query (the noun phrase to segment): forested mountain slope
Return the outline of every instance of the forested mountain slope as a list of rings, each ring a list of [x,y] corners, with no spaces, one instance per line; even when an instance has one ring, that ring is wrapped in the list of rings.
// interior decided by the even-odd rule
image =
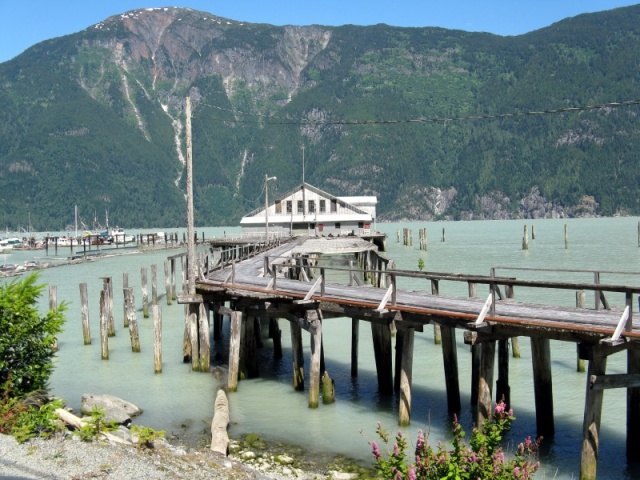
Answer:
[[[108,209],[111,221],[133,227],[169,227],[184,225],[184,99],[188,94],[192,100],[196,225],[235,224],[243,213],[261,204],[264,174],[279,177],[269,188],[272,198],[302,182],[304,146],[305,181],[336,195],[378,195],[379,220],[498,218],[640,214],[640,108],[636,105],[538,115],[499,116],[640,99],[640,5],[571,18],[526,35],[508,37],[435,28],[286,26],[245,23],[187,9],[169,8],[138,10],[112,17],[81,32],[40,43],[0,67],[0,225],[13,228],[30,218],[35,229],[60,229],[72,219],[75,204],[87,222]]]

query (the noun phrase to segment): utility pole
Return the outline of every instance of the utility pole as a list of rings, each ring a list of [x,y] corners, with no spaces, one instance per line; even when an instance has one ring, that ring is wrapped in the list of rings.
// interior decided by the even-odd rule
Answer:
[[[186,134],[186,183],[187,217],[187,251],[188,271],[187,276],[188,294],[192,295],[195,294],[195,285],[196,269],[194,231],[193,191],[192,156],[191,108],[191,100],[187,95],[185,112],[186,118],[185,124]]]

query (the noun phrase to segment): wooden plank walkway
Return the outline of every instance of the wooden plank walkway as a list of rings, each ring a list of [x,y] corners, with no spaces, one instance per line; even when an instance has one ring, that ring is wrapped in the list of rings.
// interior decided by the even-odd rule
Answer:
[[[327,317],[347,317],[352,323],[352,375],[357,376],[358,328],[360,319],[371,323],[379,391],[383,393],[400,392],[399,424],[409,424],[411,403],[411,377],[414,331],[422,331],[428,323],[441,330],[442,347],[448,407],[451,413],[458,413],[461,409],[455,335],[456,329],[465,329],[465,342],[472,345],[472,398],[476,407],[478,425],[491,416],[496,348],[498,342],[498,374],[496,392],[498,398],[509,395],[507,340],[522,336],[530,338],[532,358],[537,429],[539,435],[548,437],[554,434],[550,339],[577,343],[579,361],[589,360],[588,366],[581,457],[581,479],[595,479],[604,388],[627,388],[627,457],[630,462],[639,461],[634,454],[640,447],[640,326],[633,323],[633,305],[640,292],[639,286],[518,280],[514,278],[387,269],[389,262],[372,262],[381,270],[367,269],[374,282],[388,287],[355,286],[325,282],[327,268],[319,267],[320,277],[305,281],[291,279],[310,265],[297,264],[297,256],[316,256],[321,253],[358,252],[369,266],[371,252],[366,243],[306,243],[306,238],[298,238],[261,253],[251,252],[252,258],[224,264],[208,272],[196,282],[197,296],[184,299],[183,303],[207,303],[217,316],[214,322],[219,332],[223,314],[230,315],[231,327],[229,369],[229,391],[236,390],[240,364],[257,372],[255,349],[258,318],[268,318],[274,335],[274,356],[281,349],[278,319],[285,318],[291,322],[294,388],[305,388],[300,329],[308,330],[311,338],[311,366],[309,376],[309,407],[317,408],[322,363],[322,318]],[[598,299],[597,308],[590,309],[519,302],[500,296],[500,288],[513,293],[513,288],[591,290]],[[467,282],[469,286],[486,285],[490,293],[487,299],[437,295],[441,281]],[[606,375],[606,357],[622,351],[627,353],[627,374]],[[431,281],[431,292],[396,289],[398,277],[416,277]],[[607,305],[604,292],[624,293],[624,312],[598,307]],[[396,329],[395,383],[394,379],[391,329]],[[192,344],[197,345],[197,332],[192,330]],[[207,329],[199,336],[208,337]],[[249,369],[242,373],[251,376]]]

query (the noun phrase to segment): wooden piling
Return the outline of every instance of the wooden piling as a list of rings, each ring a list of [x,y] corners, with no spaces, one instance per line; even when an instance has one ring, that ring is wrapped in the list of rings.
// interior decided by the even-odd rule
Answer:
[[[124,328],[128,328],[127,306],[125,301],[123,301],[123,322]],[[128,273],[124,271],[123,276],[123,300],[124,298],[124,293],[127,288],[129,288]]]
[[[586,380],[586,398],[583,425],[583,434],[581,454],[580,480],[596,480],[598,452],[599,454],[599,433],[601,421],[604,389],[597,389],[591,388],[591,380],[592,376],[600,376],[605,375],[606,371],[607,356],[604,349],[594,346],[589,347],[590,355]]]
[[[171,278],[171,295],[172,301],[177,299],[176,282],[176,262],[175,258],[171,258],[170,262]]]
[[[407,426],[410,424],[411,408],[411,394],[412,372],[414,341],[414,328],[409,328],[404,331],[404,336],[402,344],[402,349],[400,375],[400,394],[399,417],[399,426]]]
[[[304,362],[301,327],[295,322],[291,322],[290,326],[292,349],[293,371],[293,385],[294,389],[300,391],[304,390]]]
[[[189,304],[189,309],[188,318],[190,337],[189,336],[190,344],[190,355],[192,371],[199,371],[199,357],[198,353],[199,349],[198,328],[198,322],[199,304]]]
[[[522,250],[528,250],[529,243],[528,232],[528,225],[524,225],[524,232],[522,242]]]
[[[199,372],[209,372],[210,368],[210,355],[211,351],[210,346],[210,339],[209,318],[208,311],[204,303],[199,303],[199,310],[198,324],[199,336]]]
[[[531,239],[534,240],[535,240],[535,225],[531,225]]]
[[[564,224],[564,239],[565,249],[568,249],[568,225],[566,224]]]
[[[142,303],[143,317],[148,319],[149,315],[148,289],[147,280],[147,271],[146,267],[141,267],[141,281],[142,299]]]
[[[393,393],[392,356],[391,335],[389,325],[377,323],[371,323],[375,360],[379,391],[383,394],[389,394]]]
[[[132,352],[140,352],[141,350],[139,336],[134,296],[133,292],[133,288],[130,287],[124,290],[125,302],[127,310],[127,320],[131,343]]]
[[[443,227],[442,232],[441,242],[445,242],[445,227],[444,229]]]
[[[165,259],[164,264],[165,291],[167,306],[170,306],[172,303],[172,294],[171,281],[169,269],[169,261]]]
[[[509,344],[508,339],[500,339],[498,342],[498,378],[496,382],[496,396],[495,398],[496,402],[504,401],[508,410],[510,403],[509,367],[509,350],[508,346]]]
[[[106,299],[107,293],[103,288],[100,293],[100,327],[101,349],[101,360],[109,360],[108,341],[108,320],[106,310]]]
[[[274,357],[277,360],[282,359],[283,355],[282,348],[282,332],[279,326],[278,319],[274,318],[270,318],[269,322],[271,333],[271,337],[273,341]]]
[[[241,346],[240,369],[242,377],[240,378],[256,378],[259,374],[259,361],[257,351],[257,345],[255,331],[255,318],[252,316],[247,316],[242,326],[241,337]]]
[[[358,358],[359,336],[359,319],[355,318],[352,318],[351,327],[351,376],[354,378],[358,376]]]
[[[80,285],[81,309],[82,326],[84,345],[90,345],[91,343],[88,301],[87,284],[82,282]]]
[[[230,318],[230,335],[229,358],[228,389],[231,393],[237,391],[238,386],[239,374],[240,344],[242,313],[241,311],[232,311]]]
[[[325,371],[322,376],[322,392],[323,404],[330,404],[335,403],[335,383],[333,379],[329,376],[328,372]]]
[[[151,273],[152,295],[152,305],[157,305],[158,303],[157,277],[157,265],[152,263],[151,268]]]
[[[537,435],[547,437],[553,435],[555,430],[553,412],[553,400],[550,343],[549,338],[535,337],[531,337],[531,346],[533,370],[534,389],[536,412]]]
[[[461,410],[461,403],[459,383],[459,378],[457,354],[457,348],[455,334],[455,328],[449,326],[441,325],[442,341],[442,348],[444,369],[448,411],[451,414],[459,414]]]
[[[492,389],[494,373],[495,353],[495,340],[486,340],[481,343],[481,354],[478,391],[478,399],[477,424],[480,429],[485,421],[491,417],[492,413]]]
[[[153,319],[154,331],[154,374],[162,373],[162,310],[158,304],[152,306]]]
[[[319,404],[319,396],[321,368],[320,364],[322,344],[322,325],[319,317],[313,321],[313,328],[310,332],[311,340],[311,359],[309,385],[309,408],[318,408]],[[319,314],[319,311],[314,311],[318,314]]]
[[[107,314],[108,326],[108,335],[112,337],[116,335],[116,331],[114,314],[113,291],[113,282],[111,277],[106,277],[104,280],[104,288],[106,291],[107,296],[106,301]]]
[[[576,291],[576,308],[581,308],[581,309],[585,308],[585,302],[586,296],[584,291]],[[577,354],[576,369],[577,372],[585,372],[586,370],[585,364],[585,360],[581,358],[579,354]]]

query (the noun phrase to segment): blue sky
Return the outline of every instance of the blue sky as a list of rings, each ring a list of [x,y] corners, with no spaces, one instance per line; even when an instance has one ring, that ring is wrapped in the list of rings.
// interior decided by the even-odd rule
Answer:
[[[608,0],[361,0],[184,0],[180,3],[166,4],[143,0],[0,0],[0,63],[11,59],[32,45],[44,40],[80,31],[113,15],[139,8],[169,6],[184,6],[240,21],[281,25],[291,24],[296,25],[342,25],[346,24],[367,25],[385,23],[390,25],[415,27],[438,26],[443,28],[490,32],[501,35],[518,35],[547,26],[562,19],[583,13],[601,11],[635,4],[639,1]]]

